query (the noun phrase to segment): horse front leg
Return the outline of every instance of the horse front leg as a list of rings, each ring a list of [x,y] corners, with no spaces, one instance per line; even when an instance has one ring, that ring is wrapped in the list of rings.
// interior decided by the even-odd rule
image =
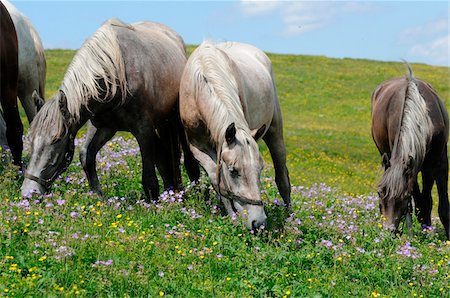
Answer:
[[[438,212],[442,223],[445,229],[447,239],[450,240],[450,210],[448,196],[448,167],[449,169],[447,154],[447,146],[446,146],[440,162],[440,167],[437,172],[436,179],[437,186],[439,198],[439,203]]]
[[[145,194],[147,198],[146,201],[155,200],[159,200],[159,185],[157,177],[155,168],[156,146],[155,142],[158,142],[155,131],[153,127],[149,127],[149,128],[141,132],[135,136],[138,142],[140,148],[142,161],[142,183]]]
[[[116,130],[104,127],[99,128],[95,127],[89,120],[86,136],[86,140],[82,146],[80,150],[80,160],[88,181],[91,190],[97,194],[102,197],[104,196],[100,184],[96,170],[96,156],[99,150],[113,137],[116,132]]]
[[[273,122],[269,128],[267,132],[263,138],[270,152],[274,166],[275,172],[275,179],[277,187],[286,206],[289,207],[291,203],[290,194],[291,196],[291,188],[289,174],[286,164],[286,149],[283,137],[282,127],[281,122],[278,126],[276,122]]]
[[[170,123],[158,128],[158,140],[155,145],[156,153],[156,165],[164,184],[164,189],[166,190],[172,188],[176,190],[182,189],[180,166],[180,161],[181,155],[176,132]]]
[[[20,167],[22,166],[22,160],[21,162],[23,147],[22,137],[23,133],[23,127],[18,110],[18,106],[10,108],[10,107],[3,108],[4,115],[4,119],[6,124],[6,138],[12,154],[14,164]]]
[[[419,221],[426,226],[431,226],[431,222],[432,200],[432,194],[431,194],[434,182],[434,175],[433,171],[429,170],[423,170],[422,173],[423,188],[422,191],[422,203],[420,206],[421,210],[420,211]]]

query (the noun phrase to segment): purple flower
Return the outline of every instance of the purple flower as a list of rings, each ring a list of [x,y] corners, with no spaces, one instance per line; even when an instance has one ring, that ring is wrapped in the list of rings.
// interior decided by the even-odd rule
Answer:
[[[163,271],[160,271],[158,274],[159,277],[164,277],[164,275],[165,275]]]
[[[406,242],[404,245],[399,247],[399,251],[397,251],[397,254],[412,258],[412,259],[416,259],[422,256],[422,254],[418,252],[417,252],[416,248],[410,245],[410,242]]]
[[[94,268],[100,266],[98,265],[108,266],[112,265],[113,261],[114,260],[109,259],[111,260],[105,261],[103,261],[99,260],[95,262],[92,266]]]

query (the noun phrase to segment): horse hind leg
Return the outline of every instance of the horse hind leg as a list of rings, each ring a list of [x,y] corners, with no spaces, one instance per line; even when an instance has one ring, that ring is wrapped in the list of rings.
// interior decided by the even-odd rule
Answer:
[[[97,194],[102,197],[104,196],[100,184],[96,169],[96,156],[99,150],[113,137],[116,132],[116,130],[104,127],[100,128],[95,127],[89,120],[86,136],[86,141],[82,146],[80,150],[80,160],[84,171],[88,180],[89,185],[91,190]]]
[[[440,164],[440,168],[439,168],[436,176],[436,180],[439,198],[439,203],[438,212],[442,223],[445,229],[447,239],[450,240],[450,210],[448,196],[448,167],[447,148],[446,146],[443,155],[442,153],[442,158]]]
[[[288,170],[286,166],[286,149],[281,128],[277,128],[272,125],[267,132],[263,138],[269,149],[273,161],[275,172],[275,181],[281,196],[286,206],[290,206],[291,202],[290,198],[291,190],[290,180]]]

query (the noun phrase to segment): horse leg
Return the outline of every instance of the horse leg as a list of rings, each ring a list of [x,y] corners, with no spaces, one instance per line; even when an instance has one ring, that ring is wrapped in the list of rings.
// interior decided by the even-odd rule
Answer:
[[[180,160],[181,154],[178,143],[177,138],[176,131],[172,129],[171,124],[167,123],[167,124],[158,128],[158,132],[159,136],[155,142],[156,156],[156,165],[164,184],[164,189],[168,189],[172,188],[176,190],[179,190],[182,184],[181,183]]]
[[[187,137],[183,126],[181,121],[178,117],[177,124],[177,129],[179,141],[183,152],[184,162],[184,166],[191,182],[199,180],[200,176],[200,168],[198,162],[195,158],[189,146],[187,141]]]
[[[5,106],[2,101],[4,119],[6,124],[6,138],[12,154],[14,164],[18,166],[22,164],[21,160],[23,148],[22,136],[23,134],[23,126],[20,117],[17,105],[12,107]],[[7,96],[17,96],[12,92],[7,90]]]
[[[155,159],[156,153],[155,146],[155,142],[158,142],[155,131],[153,127],[148,127],[146,131],[142,131],[138,134],[135,135],[139,145],[141,151],[142,165],[142,183],[145,195],[146,195],[147,199],[146,201],[153,200],[157,200],[159,197],[159,185],[158,180],[156,175],[155,164]]]
[[[445,146],[444,152],[442,156],[439,169],[437,171],[436,180],[439,198],[439,203],[438,212],[442,223],[445,229],[447,239],[450,240],[450,212],[448,196],[448,169],[447,146]]]
[[[273,161],[275,172],[275,180],[279,191],[283,199],[286,206],[290,206],[291,200],[290,201],[291,188],[288,170],[286,166],[286,149],[283,137],[282,125],[275,125],[277,124],[274,120],[263,138],[270,152]]]
[[[98,194],[99,196],[103,197],[103,195],[96,170],[96,156],[99,150],[113,137],[116,132],[116,130],[104,127],[100,128],[95,127],[89,120],[86,136],[86,140],[82,146],[80,150],[80,160],[85,173],[89,183],[91,190]]]
[[[414,199],[415,207],[415,213],[420,223],[424,225],[425,224],[424,219],[423,210],[427,207],[424,207],[424,199],[420,190],[419,183],[418,185],[417,177],[414,182],[413,191],[412,195]]]
[[[423,186],[422,193],[422,202],[420,205],[420,210],[418,212],[419,223],[420,221],[422,225],[431,226],[431,219],[432,201],[432,197],[431,193],[434,182],[434,175],[433,171],[429,170],[423,170],[422,173]]]

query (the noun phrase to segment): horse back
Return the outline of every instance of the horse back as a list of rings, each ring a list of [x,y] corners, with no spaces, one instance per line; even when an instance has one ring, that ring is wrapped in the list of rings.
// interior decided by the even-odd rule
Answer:
[[[163,25],[149,22],[141,22],[128,26],[114,26],[117,36],[124,61],[129,93],[133,99],[133,105],[141,105],[140,109],[153,113],[150,118],[157,119],[163,118],[172,112],[178,100],[178,94],[181,77],[186,61],[186,57],[183,40],[175,31]]]

